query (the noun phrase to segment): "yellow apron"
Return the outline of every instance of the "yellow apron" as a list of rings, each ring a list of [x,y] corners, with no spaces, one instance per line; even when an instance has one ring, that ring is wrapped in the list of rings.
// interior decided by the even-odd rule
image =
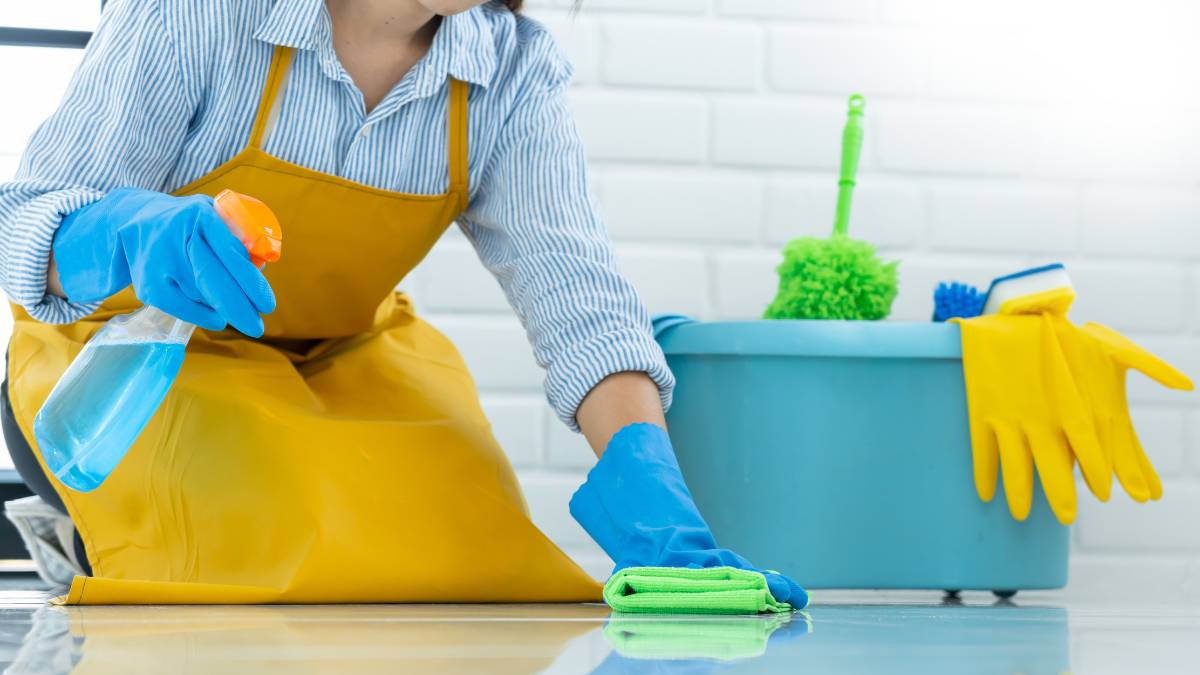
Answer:
[[[601,588],[531,523],[517,480],[481,409],[472,378],[449,339],[415,316],[408,299],[393,288],[423,257],[467,203],[467,84],[451,79],[448,109],[449,189],[444,195],[411,195],[377,189],[283,161],[264,152],[260,144],[293,52],[277,47],[246,149],[175,194],[215,194],[225,187],[257,197],[272,207],[287,234],[283,258],[265,271],[278,297],[278,310],[266,318],[266,338],[260,342],[233,332],[195,332],[179,377],[159,410],[115,472],[95,492],[76,493],[50,478],[81,535],[94,576],[76,578],[66,599],[69,604],[277,603],[596,601]],[[10,395],[16,420],[31,446],[33,417],[83,342],[109,318],[139,304],[127,288],[86,319],[64,327],[39,323],[17,308],[9,356]]]

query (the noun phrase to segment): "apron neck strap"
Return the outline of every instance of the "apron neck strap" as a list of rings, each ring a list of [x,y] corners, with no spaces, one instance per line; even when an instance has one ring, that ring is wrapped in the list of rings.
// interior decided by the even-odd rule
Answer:
[[[449,178],[451,191],[466,191],[468,186],[468,100],[469,88],[466,82],[451,78],[449,82],[449,94],[447,107],[448,157]],[[290,47],[277,46],[274,50],[266,82],[262,91],[248,146],[259,150],[275,110],[277,99],[282,90],[294,52]]]
[[[449,94],[447,108],[448,156],[450,191],[460,190],[466,192],[468,183],[468,94],[469,90],[466,82],[451,78],[449,82]]]
[[[257,149],[261,148],[262,141],[275,107],[275,102],[284,82],[293,54],[293,49],[282,45],[275,47],[266,82],[262,92],[248,145]]]

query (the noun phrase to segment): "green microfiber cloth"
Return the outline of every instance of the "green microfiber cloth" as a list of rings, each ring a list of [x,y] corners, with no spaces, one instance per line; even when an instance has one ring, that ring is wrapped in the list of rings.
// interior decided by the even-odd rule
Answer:
[[[781,613],[792,611],[792,606],[775,600],[769,591],[765,577],[761,573],[729,567],[704,568],[700,569],[664,567],[629,567],[616,572],[605,585],[603,594],[606,602],[614,611],[637,613],[714,614],[752,614],[764,612]]]
[[[721,661],[732,661],[758,657],[765,653],[771,634],[791,621],[790,614],[770,614],[759,617],[695,617],[667,620],[628,615],[614,614],[604,627],[603,633],[607,641],[625,658],[660,660],[698,659]]]

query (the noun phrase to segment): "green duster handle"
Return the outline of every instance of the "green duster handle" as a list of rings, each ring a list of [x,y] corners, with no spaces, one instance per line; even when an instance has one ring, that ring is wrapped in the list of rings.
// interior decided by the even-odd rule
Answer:
[[[842,236],[847,235],[853,191],[855,184],[864,132],[862,122],[865,98],[858,94],[853,94],[849,100],[848,117],[843,131],[841,165],[840,170],[838,199],[833,234]]]

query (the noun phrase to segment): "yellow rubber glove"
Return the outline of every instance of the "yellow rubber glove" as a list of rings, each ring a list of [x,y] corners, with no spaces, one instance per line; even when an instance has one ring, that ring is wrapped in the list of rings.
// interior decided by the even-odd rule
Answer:
[[[1063,287],[1016,298],[999,307],[999,314],[1044,314],[1051,318],[1059,346],[1068,363],[1075,390],[1084,400],[1095,427],[1095,435],[1102,452],[1098,455],[1077,456],[1089,489],[1100,501],[1107,501],[1111,494],[1112,477],[1114,473],[1127,493],[1136,501],[1157,500],[1162,496],[1162,484],[1138,439],[1130,417],[1126,392],[1127,371],[1134,368],[1168,388],[1192,390],[1194,385],[1187,376],[1110,328],[1092,322],[1080,328],[1068,321],[1066,316],[1075,298],[1074,289]]]
[[[1044,315],[1049,318],[1059,347],[1067,361],[1075,391],[1084,400],[1089,415],[1094,412],[1088,375],[1099,361],[1095,356],[1096,349],[1082,344],[1073,324],[1067,321],[1067,313],[1075,300],[1075,288],[1065,286],[1019,296],[1006,301],[997,312],[1003,315]],[[1112,490],[1112,457],[1100,443],[1100,452],[1075,457],[1089,489],[1103,502],[1108,501]],[[1097,443],[1101,442],[1097,431]]]
[[[1034,466],[1056,518],[1063,524],[1073,523],[1077,508],[1073,472],[1075,456],[1094,470],[1108,467],[1096,436],[1090,409],[1077,390],[1068,363],[1059,346],[1053,316],[1048,314],[994,315],[952,320],[961,327],[964,369],[977,493],[986,502],[994,497],[998,473],[1002,470],[1009,511],[1018,522],[1028,517],[1032,504]]]
[[[1092,492],[1103,501],[1107,500],[1111,487],[1111,477],[1114,473],[1127,493],[1136,501],[1157,500],[1162,496],[1162,485],[1135,432],[1129,412],[1126,389],[1127,372],[1136,369],[1166,387],[1182,390],[1193,390],[1193,383],[1188,377],[1173,367],[1110,328],[1092,322],[1079,328],[1060,316],[1054,320],[1058,340],[1077,386],[1089,406],[1100,444],[1110,468],[1106,482],[1098,483],[1085,471],[1085,477]]]

